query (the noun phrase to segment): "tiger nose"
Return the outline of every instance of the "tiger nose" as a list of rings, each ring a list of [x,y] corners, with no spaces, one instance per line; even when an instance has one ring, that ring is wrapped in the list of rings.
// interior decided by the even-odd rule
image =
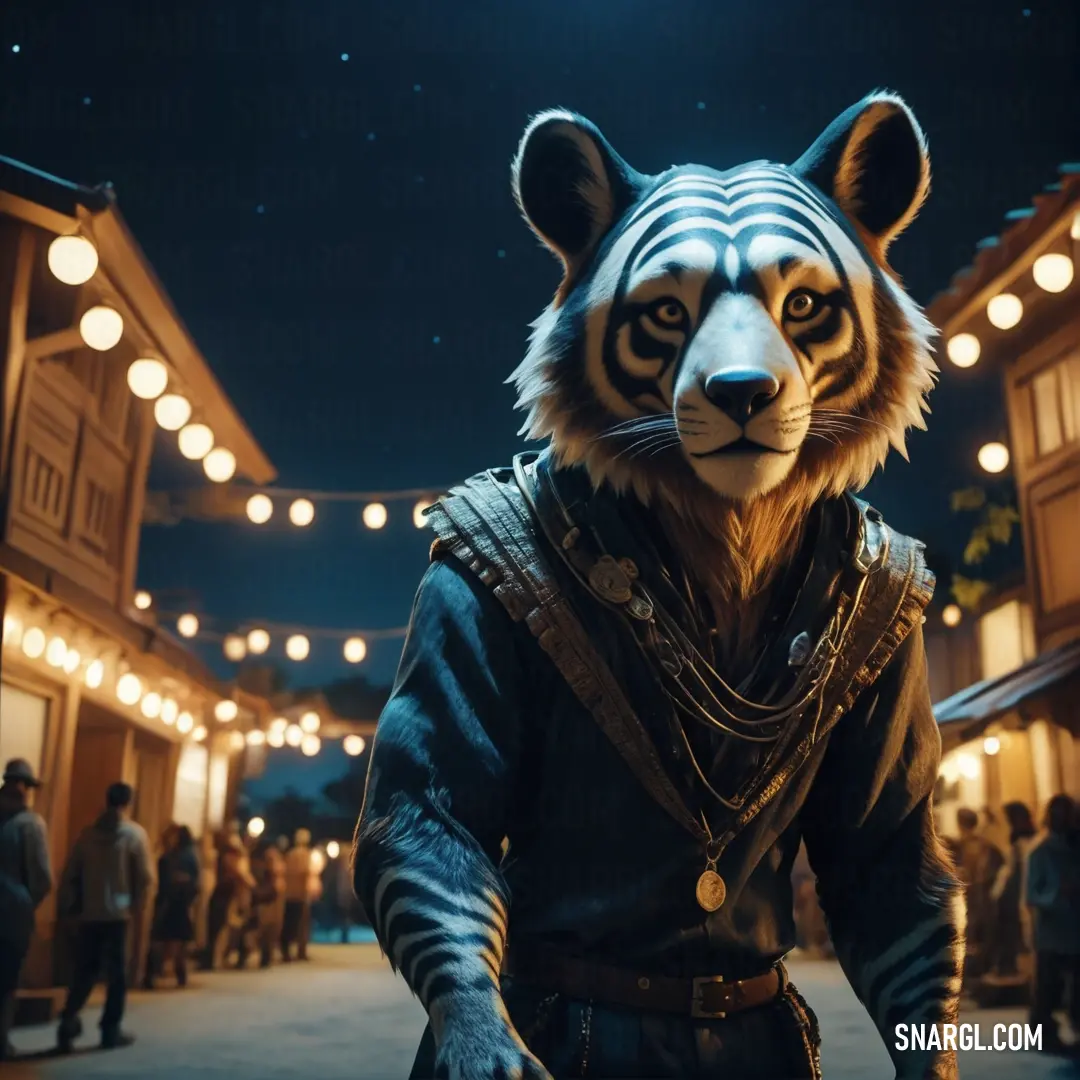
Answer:
[[[733,367],[709,375],[704,382],[704,391],[709,400],[734,421],[744,423],[768,406],[778,395],[781,387],[778,377],[763,369],[744,367]]]

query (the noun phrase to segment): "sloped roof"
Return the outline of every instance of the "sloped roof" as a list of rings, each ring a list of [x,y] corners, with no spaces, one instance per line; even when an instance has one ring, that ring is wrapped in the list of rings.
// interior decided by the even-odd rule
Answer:
[[[97,247],[103,273],[157,344],[162,354],[181,376],[222,444],[236,456],[238,472],[258,484],[269,484],[276,476],[274,468],[224,391],[175,308],[164,287],[120,213],[113,188],[107,184],[91,188],[66,181],[12,159],[0,155],[0,211],[57,234],[72,233],[83,227]]]
[[[1025,254],[1069,210],[1080,203],[1080,161],[1058,165],[1058,180],[1049,184],[1033,198],[1032,205],[1011,210],[1004,217],[1005,227],[999,235],[985,238],[976,244],[976,254],[972,263],[954,273],[947,288],[935,295],[928,306],[927,315],[935,325],[941,327],[960,312],[971,299]]]

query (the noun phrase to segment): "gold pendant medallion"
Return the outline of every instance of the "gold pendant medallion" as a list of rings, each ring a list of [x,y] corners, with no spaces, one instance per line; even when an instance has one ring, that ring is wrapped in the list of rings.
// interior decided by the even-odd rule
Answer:
[[[696,889],[696,897],[699,904],[705,911],[712,912],[720,908],[724,903],[726,896],[726,886],[720,875],[711,869],[707,869],[702,873],[697,882]]]

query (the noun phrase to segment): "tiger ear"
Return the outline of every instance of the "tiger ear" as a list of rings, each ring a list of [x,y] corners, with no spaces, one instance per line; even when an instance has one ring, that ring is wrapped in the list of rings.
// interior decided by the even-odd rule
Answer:
[[[512,166],[512,183],[515,200],[534,233],[562,260],[568,279],[585,261],[607,231],[636,199],[646,179],[630,167],[614,150],[592,122],[566,110],[550,110],[535,117],[525,131]]]
[[[855,225],[877,259],[883,263],[888,245],[914,220],[930,189],[930,163],[925,135],[908,106],[898,95],[883,91],[872,93],[839,115],[791,168],[828,196]]]

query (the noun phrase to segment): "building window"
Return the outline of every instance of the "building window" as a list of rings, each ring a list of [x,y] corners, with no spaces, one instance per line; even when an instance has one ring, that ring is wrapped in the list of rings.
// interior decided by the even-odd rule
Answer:
[[[202,744],[189,742],[184,745],[178,766],[174,798],[173,819],[178,825],[186,825],[196,837],[203,835],[208,783],[208,749]]]
[[[1080,353],[1062,358],[1042,371],[1032,380],[1031,398],[1034,414],[1036,458],[1042,458],[1064,447],[1080,441]]]
[[[979,642],[982,679],[993,679],[1016,669],[1035,655],[1033,627],[1030,608],[1018,600],[1011,600],[985,613],[979,620]]]
[[[3,682],[0,686],[0,767],[12,758],[20,758],[29,762],[38,778],[42,771],[49,704],[48,699]]]
[[[229,756],[224,754],[215,754],[210,757],[207,820],[208,828],[213,831],[221,829],[224,823],[229,774]]]

